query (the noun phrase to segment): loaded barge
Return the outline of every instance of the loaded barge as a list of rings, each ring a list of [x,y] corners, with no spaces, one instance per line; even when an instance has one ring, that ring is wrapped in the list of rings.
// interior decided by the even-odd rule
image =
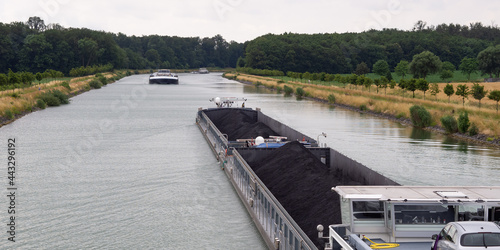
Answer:
[[[419,187],[428,191],[442,191],[443,197],[419,196],[420,191],[401,186],[396,182],[345,156],[332,148],[319,146],[317,141],[262,113],[260,109],[243,108],[246,99],[232,98],[213,98],[217,108],[199,109],[196,118],[196,123],[250,215],[269,249],[369,249],[386,246],[401,249],[429,249],[432,240],[430,235],[438,233],[446,222],[468,218],[491,220],[500,220],[500,188],[476,188],[473,193],[467,193],[466,189],[442,187]],[[459,192],[470,198],[449,197],[456,192]],[[453,218],[448,211],[452,205],[455,212]],[[477,206],[463,206],[464,202],[470,202]],[[479,196],[481,190],[486,194]]]

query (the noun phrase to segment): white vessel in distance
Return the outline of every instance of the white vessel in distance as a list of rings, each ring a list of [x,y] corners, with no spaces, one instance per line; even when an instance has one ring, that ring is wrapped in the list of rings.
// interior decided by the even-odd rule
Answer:
[[[149,84],[178,84],[178,75],[176,74],[171,73],[169,69],[160,69],[159,71],[150,75],[149,80]]]
[[[200,74],[207,74],[210,72],[205,68],[200,68],[198,72]]]

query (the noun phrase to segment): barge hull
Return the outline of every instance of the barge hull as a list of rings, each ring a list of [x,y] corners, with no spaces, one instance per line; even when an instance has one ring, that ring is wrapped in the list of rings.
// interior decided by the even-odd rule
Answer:
[[[150,78],[149,80],[149,84],[178,84],[178,79],[176,78]]]
[[[311,146],[309,151],[331,169],[342,175],[358,178],[364,185],[399,185],[399,184],[353,160],[330,148],[318,148],[315,140],[263,114],[259,109],[255,110],[242,108],[227,108],[205,109],[200,108],[197,114],[196,123],[220,164],[222,169],[226,174],[266,243],[269,249],[318,249],[318,238],[310,239],[304,231],[298,225],[247,163],[257,161],[272,153],[276,149],[266,148],[246,148],[236,141],[229,141],[226,134],[221,133],[211,120],[223,116],[232,110],[236,109],[247,113],[249,117],[254,117],[256,121],[264,123],[275,131],[281,136],[285,136],[291,141],[307,140]]]

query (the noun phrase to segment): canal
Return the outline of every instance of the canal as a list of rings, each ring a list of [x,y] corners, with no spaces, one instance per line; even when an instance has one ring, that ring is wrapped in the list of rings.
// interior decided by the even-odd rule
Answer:
[[[500,176],[500,154],[498,150],[455,140],[445,136],[411,128],[400,124],[306,100],[300,100],[224,79],[220,74],[212,73],[207,75],[180,74],[180,85],[147,85],[147,75],[134,75],[98,90],[93,90],[72,98],[71,104],[32,113],[0,129],[3,152],[7,152],[7,139],[16,138],[16,206],[16,243],[7,242],[5,232],[0,248],[45,249],[104,248],[114,249],[147,248],[182,249],[194,248],[215,249],[266,249],[263,241],[195,124],[195,114],[199,107],[213,107],[208,99],[218,96],[246,97],[246,107],[260,107],[264,113],[314,138],[324,132],[328,137],[319,137],[320,141],[375,170],[405,185],[495,185]],[[1,203],[3,207],[0,217],[7,224],[7,164],[0,174],[5,183]]]

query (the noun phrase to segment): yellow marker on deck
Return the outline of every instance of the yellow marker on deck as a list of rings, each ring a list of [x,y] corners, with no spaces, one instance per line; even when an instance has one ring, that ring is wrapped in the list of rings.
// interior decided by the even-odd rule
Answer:
[[[370,246],[373,249],[385,249],[399,247],[399,244],[395,243],[376,243],[371,240],[367,237],[363,235],[363,238],[368,240],[368,241],[372,243]]]

